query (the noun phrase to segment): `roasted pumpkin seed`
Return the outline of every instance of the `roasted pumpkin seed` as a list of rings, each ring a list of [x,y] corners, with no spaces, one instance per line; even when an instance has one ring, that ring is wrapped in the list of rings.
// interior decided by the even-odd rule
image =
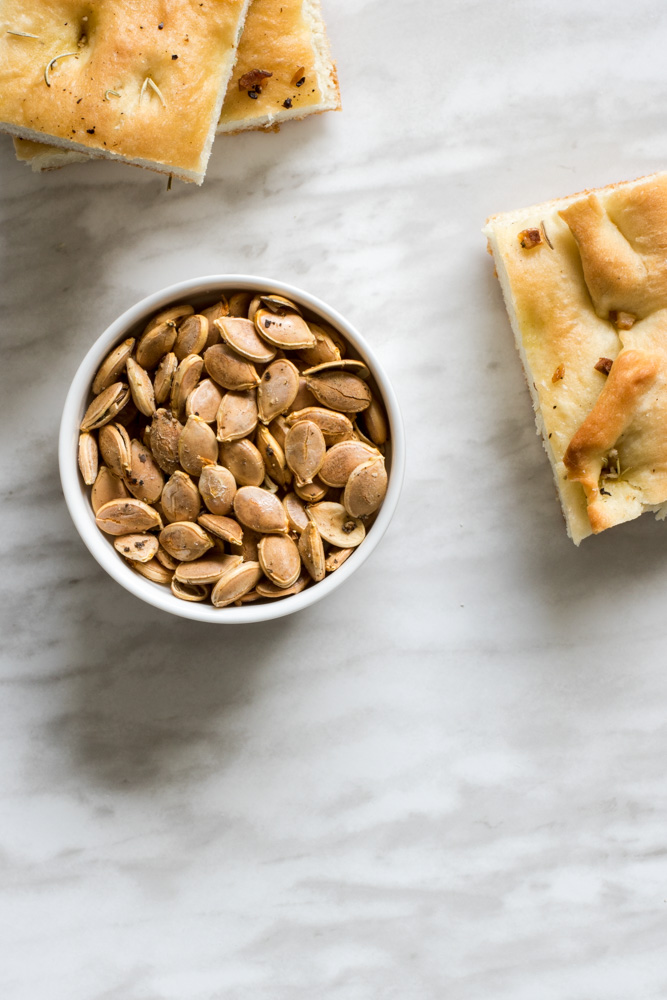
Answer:
[[[289,596],[297,594],[303,591],[308,585],[310,578],[308,574],[304,571],[300,575],[296,582],[289,588],[280,588],[266,579],[260,581],[257,585],[256,590],[258,595],[263,598],[270,599],[275,599]]]
[[[180,563],[175,572],[175,579],[180,582],[193,585],[203,585],[215,583],[226,573],[238,567],[243,561],[240,556],[214,553],[209,553],[198,559],[190,562]]]
[[[314,335],[310,330],[305,320],[295,312],[274,313],[270,308],[259,308],[254,316],[254,323],[259,336],[272,345],[284,349],[295,350],[314,347],[317,341]]]
[[[105,463],[117,477],[123,477],[130,473],[131,467],[131,440],[124,426],[116,423],[106,425],[99,430],[98,439],[100,453]]]
[[[148,323],[144,330],[144,335],[154,329],[164,324],[169,324],[175,327],[177,325],[177,321],[185,317],[194,313],[194,308],[188,304],[181,304],[175,306],[169,307],[155,315],[152,320]]]
[[[318,364],[303,371],[303,373],[306,377],[338,370],[351,373],[364,380],[370,378],[370,371],[364,362],[354,359],[339,359]]]
[[[343,549],[339,548],[331,548],[326,557],[325,566],[326,572],[333,572],[341,566],[349,557],[354,552],[354,548],[347,548]]]
[[[214,515],[225,515],[231,510],[237,487],[235,478],[231,471],[224,466],[216,464],[210,464],[203,467],[199,481],[199,491],[208,510]]]
[[[311,520],[299,537],[298,552],[305,567],[312,579],[317,583],[325,577],[325,556],[322,538],[315,524]]]
[[[311,483],[323,464],[326,452],[326,447],[323,435],[319,427],[311,421],[304,420],[291,427],[286,435],[285,446],[285,455],[287,463],[294,475],[296,486],[302,486]]]
[[[323,405],[345,413],[354,413],[359,412],[367,408],[371,400],[371,391],[363,380],[351,373],[339,370],[333,370],[307,377],[308,387],[317,400]]]
[[[218,580],[211,594],[211,600],[215,607],[225,607],[239,599],[255,587],[262,576],[262,571],[258,562],[245,562],[226,573]]]
[[[229,541],[230,549],[233,554],[240,555],[245,562],[253,562],[258,560],[258,545],[262,536],[258,533],[249,528],[243,528],[243,537],[241,543],[234,541]]]
[[[262,376],[257,392],[257,397],[259,417],[263,423],[268,424],[277,416],[288,411],[296,397],[299,387],[299,372],[295,365],[287,359],[277,359],[266,368]]]
[[[216,462],[218,455],[218,445],[214,431],[204,420],[196,416],[189,416],[179,439],[178,448],[179,458],[182,468],[192,475],[200,476],[204,465]]]
[[[185,410],[187,416],[195,415],[209,423],[215,422],[217,414],[223,395],[220,389],[212,380],[207,378],[201,381],[192,391],[187,398]]]
[[[251,292],[238,292],[233,294],[229,298],[229,315],[235,317],[248,317],[248,309],[253,297]]]
[[[336,444],[327,450],[325,457],[319,472],[320,479],[328,485],[337,488],[341,488],[345,486],[351,474],[356,467],[378,457],[378,453],[374,448],[355,440],[348,440]]]
[[[167,569],[174,573],[179,564],[178,560],[174,559],[158,542],[158,547],[156,555],[156,559]]]
[[[257,427],[256,444],[264,462],[268,476],[279,486],[286,486],[291,478],[283,449],[267,427],[261,424]]]
[[[372,396],[370,404],[363,412],[362,417],[368,436],[376,446],[381,446],[385,444],[388,438],[388,432],[387,421],[383,409],[375,397],[376,396]]]
[[[92,392],[97,395],[120,378],[125,369],[127,360],[131,356],[135,343],[135,338],[129,338],[112,350],[102,363],[96,375],[92,385]]]
[[[140,441],[132,439],[130,449],[130,469],[125,478],[126,487],[134,497],[147,503],[156,503],[160,498],[164,484],[164,476],[152,454]]]
[[[217,415],[217,440],[223,442],[228,442],[238,440],[252,434],[258,422],[258,412],[256,400],[256,391],[252,389],[241,392],[228,391],[222,398]]]
[[[183,425],[166,410],[161,408],[156,413],[150,426],[149,442],[151,450],[156,461],[162,470],[168,474],[175,472],[179,467],[178,444]]]
[[[185,417],[185,407],[187,399],[199,380],[203,366],[203,359],[198,354],[191,354],[181,361],[173,377],[171,396],[171,413],[180,420]]]
[[[298,548],[294,541],[286,534],[280,535],[266,535],[259,540],[258,548],[259,562],[262,569],[267,578],[278,587],[284,588],[292,586],[299,577],[301,570],[301,561]]]
[[[102,466],[99,470],[91,491],[91,505],[94,513],[97,514],[101,507],[107,503],[114,500],[119,500],[129,497],[129,493],[122,479],[115,476],[106,466]]]
[[[187,317],[179,327],[173,351],[180,362],[190,354],[199,354],[205,349],[208,337],[209,323],[207,317],[201,314],[195,314]]]
[[[142,563],[135,561],[131,564],[133,569],[138,573],[152,582],[163,585],[170,586],[173,575],[172,572],[162,565],[157,558],[155,558],[146,563]]]
[[[198,524],[187,521],[169,523],[160,533],[159,541],[169,554],[181,562],[194,561],[214,546],[209,536]]]
[[[180,599],[192,602],[200,602],[208,598],[209,588],[204,585],[187,583],[179,580],[174,576],[171,581],[171,590],[174,595]]]
[[[320,501],[326,496],[329,491],[329,487],[321,482],[320,478],[315,476],[312,483],[303,485],[295,484],[294,491],[300,499],[307,503],[315,503]]]
[[[174,472],[164,486],[161,497],[161,505],[166,520],[171,523],[182,521],[196,521],[201,509],[201,501],[198,487],[189,476],[179,469]]]
[[[302,312],[297,305],[290,300],[276,293],[267,293],[258,296],[260,303],[274,312],[280,314],[286,311],[295,313],[300,316]]]
[[[108,501],[96,512],[96,525],[107,534],[118,535],[140,533],[162,526],[160,518],[154,508],[142,501],[132,498]]]
[[[169,399],[172,386],[173,378],[178,366],[178,360],[173,352],[169,352],[163,357],[158,366],[154,380],[154,392],[156,404],[161,405]]]
[[[127,385],[122,382],[116,382],[104,389],[91,403],[86,411],[80,426],[80,431],[91,431],[99,428],[112,420],[126,404],[130,398],[130,393]]]
[[[236,518],[245,526],[261,534],[278,533],[286,533],[289,528],[286,512],[281,502],[277,497],[260,487],[244,486],[237,491],[233,506]]]
[[[78,445],[78,463],[81,474],[86,485],[94,485],[98,474],[99,459],[98,444],[93,435],[87,432],[80,433]]]
[[[259,376],[254,365],[242,357],[226,344],[219,343],[212,346],[205,351],[203,360],[207,372],[212,379],[227,390],[240,391],[253,388],[259,384]]]
[[[307,508],[308,517],[313,521],[323,539],[333,545],[342,548],[354,548],[362,542],[365,536],[365,529],[362,521],[351,516],[342,504],[326,501]]]
[[[255,445],[246,438],[239,441],[221,443],[219,450],[219,461],[231,471],[237,484],[244,486],[260,486],[263,482],[266,474],[263,460],[260,453]]]
[[[153,535],[144,534],[134,534],[122,535],[116,538],[113,544],[115,549],[127,559],[131,561],[144,563],[148,562],[155,557],[158,551],[159,544],[157,538]]]
[[[346,484],[343,499],[343,504],[350,515],[354,517],[367,517],[378,509],[385,497],[388,483],[384,460],[382,456],[378,455],[355,468],[350,475]]]
[[[304,420],[312,421],[321,429],[325,442],[328,447],[353,437],[354,431],[352,422],[346,415],[323,407],[311,406],[304,409],[291,412],[285,420],[289,428]]]
[[[303,501],[294,492],[290,492],[284,497],[283,502],[287,515],[290,529],[299,533],[303,532],[310,522],[309,521]]]
[[[146,371],[133,359],[129,358],[127,362],[127,376],[132,398],[139,412],[151,418],[156,409],[153,385]]]
[[[220,339],[227,344],[242,357],[254,363],[267,363],[275,357],[277,350],[259,337],[256,331],[254,323],[247,319],[235,317],[226,317],[216,321],[216,325],[219,331]]]
[[[164,355],[172,351],[177,335],[176,325],[172,322],[165,322],[149,329],[143,334],[137,345],[135,356],[138,363],[146,370],[150,371],[156,368]]]
[[[202,514],[198,519],[199,524],[209,533],[224,541],[238,546],[242,545],[244,534],[242,527],[237,521],[232,518],[220,515],[206,514]]]
[[[328,329],[317,323],[309,322],[310,331],[314,335],[316,342],[313,347],[304,349],[299,352],[299,358],[305,362],[308,366],[313,366],[329,362],[340,360],[341,357],[339,348]]]

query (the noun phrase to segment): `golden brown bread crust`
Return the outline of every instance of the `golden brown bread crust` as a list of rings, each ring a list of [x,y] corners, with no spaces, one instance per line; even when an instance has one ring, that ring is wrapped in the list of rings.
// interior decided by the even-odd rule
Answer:
[[[253,0],[239,46],[236,65],[228,86],[218,126],[218,132],[233,132],[262,127],[271,127],[276,117],[280,121],[305,117],[306,115],[340,108],[340,96],[335,65],[332,61],[318,0]],[[249,97],[249,92],[239,88],[239,79],[253,69],[264,69],[271,73],[255,98]],[[298,80],[303,80],[299,87],[295,84]]]
[[[89,0],[36,0],[28,6],[20,0],[0,0],[0,129],[28,138],[115,158],[122,158],[188,179],[202,180],[224,93],[235,61],[237,42],[248,0],[179,0],[178,4],[159,0],[116,0],[112,3],[94,3]],[[13,30],[37,35],[33,39],[7,32]],[[51,63],[48,87],[44,70]]]
[[[495,258],[508,307],[531,386],[540,426],[555,473],[569,530],[576,543],[590,531],[597,532],[667,503],[667,177],[664,173],[490,219],[486,230]],[[538,228],[541,239],[531,248],[521,247],[519,233]]]

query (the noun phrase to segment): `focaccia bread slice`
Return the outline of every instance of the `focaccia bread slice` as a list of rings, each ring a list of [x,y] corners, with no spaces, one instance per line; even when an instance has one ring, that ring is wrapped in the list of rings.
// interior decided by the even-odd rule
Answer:
[[[533,400],[537,425],[553,468],[568,531],[574,542],[650,511],[665,517],[667,500],[667,174],[662,173],[489,218],[485,229]]]
[[[335,65],[331,56],[319,0],[252,0],[238,48],[237,61],[227,88],[217,129],[219,133],[236,133],[246,130],[274,128],[284,121],[301,118],[329,110],[340,110],[341,104]],[[35,171],[55,169],[68,163],[85,161],[90,156],[44,144],[15,138],[16,158],[30,164]],[[254,85],[249,75],[256,70],[272,74]]]
[[[164,0],[115,0],[106,3],[81,0],[34,0],[28,6],[20,0],[0,0],[0,132],[69,150],[121,160],[200,183],[204,176],[249,0],[182,0],[168,5]]]
[[[331,54],[319,0],[253,0],[239,47],[237,62],[230,80],[217,129],[218,133],[231,133],[250,129],[269,128],[291,119],[299,119],[329,110],[340,110],[341,104],[336,69]],[[252,74],[256,69],[272,74],[259,82],[259,90],[252,90]]]

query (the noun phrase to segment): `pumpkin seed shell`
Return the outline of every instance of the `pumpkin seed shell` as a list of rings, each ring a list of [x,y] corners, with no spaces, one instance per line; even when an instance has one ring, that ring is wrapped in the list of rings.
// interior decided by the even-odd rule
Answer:
[[[151,370],[155,369],[165,354],[172,351],[177,335],[176,325],[172,322],[166,322],[150,328],[141,336],[136,349],[135,356],[138,363],[146,370]]]
[[[277,359],[265,369],[258,387],[257,394],[259,417],[262,422],[267,424],[280,414],[287,412],[292,405],[299,389],[299,372],[295,365],[286,359]]]
[[[201,509],[201,502],[198,488],[189,475],[180,470],[176,470],[165,484],[161,496],[161,503],[165,518],[170,523],[182,521],[195,521]]]
[[[267,578],[278,587],[284,588],[292,586],[298,578],[301,571],[301,561],[298,548],[293,539],[286,535],[267,535],[261,538],[258,545],[259,564]]]
[[[126,404],[130,398],[130,393],[127,385],[122,382],[116,382],[104,389],[91,403],[86,411],[80,426],[80,431],[90,431],[101,427],[112,420]]]
[[[150,427],[149,440],[151,450],[156,461],[162,470],[168,474],[174,473],[179,468],[178,445],[183,426],[174,416],[165,409],[161,408],[157,410]]]
[[[268,491],[254,486],[244,486],[238,490],[234,499],[234,513],[238,520],[245,526],[261,534],[278,533],[286,533],[289,527],[285,510],[280,500]]]
[[[190,562],[200,557],[213,546],[213,542],[204,530],[197,524],[187,521],[169,523],[160,533],[159,541],[169,554],[181,562]]]
[[[355,440],[346,440],[329,448],[319,471],[320,479],[329,486],[340,488],[345,486],[351,474],[356,467],[378,457],[378,453],[374,448]]]
[[[91,505],[94,513],[97,514],[101,507],[107,503],[114,500],[120,500],[129,497],[129,493],[122,479],[115,476],[106,466],[102,466],[99,470],[91,492]]]
[[[258,422],[258,412],[256,400],[256,393],[253,389],[242,392],[229,391],[222,398],[217,415],[217,439],[222,442],[227,442],[241,439],[252,434]]]
[[[131,354],[135,344],[135,338],[129,338],[112,350],[102,363],[96,375],[92,385],[92,391],[96,396],[113,383],[118,380],[125,369],[126,363]]]
[[[173,378],[178,366],[178,361],[174,352],[169,352],[163,357],[158,366],[154,380],[154,392],[156,404],[161,405],[169,398],[172,386]]]
[[[308,420],[304,420],[297,423],[288,430],[285,442],[285,455],[287,463],[295,477],[296,485],[303,486],[312,482],[314,477],[319,471],[325,458],[326,446],[322,432],[316,424]]]
[[[207,317],[201,314],[195,314],[189,316],[180,324],[173,351],[180,362],[190,354],[199,354],[205,347],[208,338],[209,322]]]
[[[216,463],[218,455],[218,446],[214,431],[204,420],[196,416],[189,416],[179,439],[178,450],[181,467],[192,475],[200,476],[205,463]]]
[[[195,415],[209,423],[215,422],[217,413],[223,397],[221,390],[212,380],[207,378],[201,381],[192,391],[187,398],[185,410],[187,416]]]
[[[388,481],[383,457],[379,455],[354,468],[348,479],[343,496],[343,504],[350,515],[354,517],[365,517],[377,510],[383,501],[386,494]]]
[[[199,481],[199,491],[208,510],[215,515],[225,515],[231,510],[237,487],[235,478],[231,471],[223,465],[210,464],[203,467]]]
[[[156,556],[159,545],[157,538],[153,535],[149,535],[144,533],[123,535],[116,538],[114,542],[114,547],[122,556],[131,561],[144,563],[148,562]]]
[[[78,445],[78,463],[85,485],[94,485],[98,474],[99,458],[98,446],[94,436],[88,432],[80,433]]]
[[[211,599],[215,607],[225,607],[234,602],[253,589],[261,578],[262,572],[259,562],[245,562],[225,573],[218,581],[211,594]]]
[[[244,532],[240,524],[232,518],[220,515],[206,514],[202,514],[198,519],[199,524],[209,533],[231,544],[239,546],[243,543]]]
[[[323,579],[326,573],[325,564],[325,556],[322,538],[315,524],[311,520],[300,536],[298,546],[298,552],[305,567],[312,579],[317,582]]]
[[[308,387],[317,400],[323,405],[345,413],[362,411],[367,408],[371,400],[371,393],[366,383],[356,375],[340,370],[332,370],[309,376],[307,380]]]
[[[164,476],[152,454],[140,441],[135,439],[131,441],[130,452],[130,471],[125,477],[125,483],[130,493],[138,499],[148,503],[156,503],[160,498],[164,484]]]
[[[314,347],[317,341],[304,319],[295,312],[274,313],[270,308],[259,308],[254,316],[255,327],[261,338],[276,347],[290,349],[301,349]]]
[[[237,484],[244,486],[260,486],[263,482],[266,474],[263,460],[259,451],[255,445],[246,438],[239,441],[221,443],[219,450],[219,460],[232,473]]]
[[[307,508],[307,514],[314,523],[323,539],[333,545],[342,548],[354,548],[362,542],[365,536],[365,530],[363,522],[349,515],[343,504],[326,501]]]
[[[98,437],[99,448],[104,462],[116,476],[123,477],[130,473],[131,467],[131,440],[124,426],[116,423],[106,425],[99,430]]]
[[[212,379],[227,390],[240,391],[252,388],[259,384],[259,377],[255,366],[237,353],[226,344],[219,343],[208,348],[204,354],[204,364],[207,372]]]
[[[160,518],[154,508],[137,499],[131,498],[108,501],[96,512],[96,525],[107,534],[118,535],[140,533],[162,526]]]
[[[171,581],[170,587],[173,594],[180,599],[191,602],[200,602],[206,599],[210,589],[204,585],[187,583],[179,580],[174,577]]]
[[[272,360],[276,354],[276,349],[268,344],[257,334],[254,323],[247,319],[236,317],[226,317],[216,321],[216,325],[219,331],[221,340],[226,343],[242,357],[252,362],[259,363],[266,363]]]

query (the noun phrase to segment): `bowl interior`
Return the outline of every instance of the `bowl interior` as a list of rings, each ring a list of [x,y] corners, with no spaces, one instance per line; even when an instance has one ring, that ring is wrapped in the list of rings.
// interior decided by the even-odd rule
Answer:
[[[404,463],[404,435],[400,413],[394,392],[371,349],[359,334],[341,315],[313,296],[287,284],[247,275],[208,277],[180,283],[148,297],[125,312],[95,342],[81,364],[73,380],[64,408],[60,438],[60,468],[64,494],[71,516],[84,542],[102,567],[119,583],[142,600],[171,613],[194,620],[218,623],[246,623],[279,617],[299,610],[321,599],[342,583],[365,561],[384,533],[396,506],[402,482]],[[347,341],[350,356],[364,361],[372,374],[368,382],[384,403],[390,429],[390,437],[385,454],[388,478],[387,495],[364,541],[341,567],[299,594],[265,603],[218,609],[209,604],[185,602],[176,597],[165,587],[147,580],[131,569],[113,547],[113,539],[98,530],[89,498],[89,488],[84,485],[78,470],[77,455],[79,424],[92,397],[90,386],[99,366],[114,345],[127,337],[139,335],[153,314],[163,308],[185,301],[200,309],[214,304],[220,296],[234,290],[275,292],[292,299],[303,309],[306,318],[320,319],[334,327]]]

